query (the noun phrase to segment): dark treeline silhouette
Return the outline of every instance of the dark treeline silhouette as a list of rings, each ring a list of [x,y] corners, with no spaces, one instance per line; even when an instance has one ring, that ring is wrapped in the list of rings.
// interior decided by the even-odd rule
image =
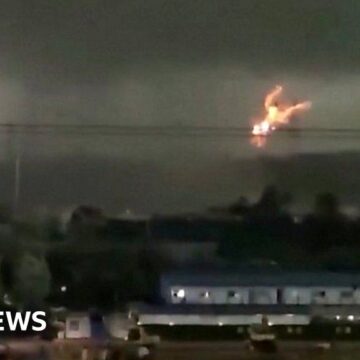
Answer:
[[[241,224],[229,231],[219,246],[219,254],[223,257],[233,260],[246,260],[246,258],[259,257],[273,260],[284,266],[302,266],[317,267],[340,270],[360,269],[360,218],[349,218],[341,212],[338,199],[334,194],[325,192],[316,196],[312,210],[303,216],[295,216],[289,212],[288,207],[291,202],[291,196],[287,193],[282,192],[272,185],[265,189],[257,202],[251,204],[246,198],[242,197],[235,203],[223,210],[228,214],[241,216],[243,220]]]
[[[173,268],[191,265],[219,266],[256,265],[264,266],[275,265],[285,269],[324,269],[340,271],[360,271],[360,218],[346,216],[342,211],[337,197],[331,193],[321,193],[316,196],[311,211],[300,216],[291,213],[290,208],[293,199],[289,193],[281,191],[276,186],[267,186],[257,201],[251,202],[245,197],[240,197],[238,201],[224,208],[218,208],[201,214],[156,216],[145,218],[108,218],[100,209],[81,205],[73,213],[68,224],[66,234],[58,241],[49,241],[52,245],[47,252],[47,258],[52,278],[50,301],[57,304],[64,304],[74,308],[93,306],[108,307],[121,306],[128,301],[150,299],[156,296],[157,281],[161,273]],[[176,262],[179,249],[195,253],[188,264]],[[203,263],[204,259],[196,256],[215,246],[214,255]],[[60,291],[66,285],[66,292]]]

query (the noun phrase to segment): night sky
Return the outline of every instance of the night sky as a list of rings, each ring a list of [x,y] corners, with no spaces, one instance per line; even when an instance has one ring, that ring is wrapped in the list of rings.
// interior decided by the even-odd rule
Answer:
[[[96,124],[190,126],[248,126],[252,118],[261,114],[263,95],[277,83],[283,84],[290,100],[311,100],[314,108],[295,123],[295,127],[359,128],[360,98],[360,3],[356,0],[332,1],[294,0],[213,0],[189,1],[127,0],[25,1],[5,0],[0,3],[0,118],[5,123]],[[7,148],[0,157],[3,162],[12,158],[17,149],[22,154],[24,166],[21,200],[24,206],[35,205],[67,206],[81,202],[95,203],[115,211],[130,207],[141,212],[198,209],[235,198],[242,192],[254,195],[269,181],[278,181],[279,176],[263,157],[274,156],[298,157],[305,153],[339,153],[359,150],[359,138],[311,136],[299,132],[298,136],[275,135],[266,149],[258,150],[251,147],[246,137],[132,137],[69,135],[32,135],[25,133],[15,137],[2,133],[0,140]],[[305,170],[285,184],[292,190],[309,193],[308,188],[301,188],[308,180]],[[256,181],[248,181],[249,167],[238,163],[256,157]],[[8,165],[2,170],[6,178],[0,188],[1,193],[8,194],[11,181]],[[318,178],[327,178],[333,164],[327,160]],[[346,191],[349,185],[335,182],[330,190]],[[118,183],[116,197],[111,191]],[[292,167],[298,168],[302,166],[290,162]]]

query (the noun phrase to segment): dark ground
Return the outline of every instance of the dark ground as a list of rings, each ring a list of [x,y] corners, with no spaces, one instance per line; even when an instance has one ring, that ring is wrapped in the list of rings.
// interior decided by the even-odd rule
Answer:
[[[237,360],[246,359],[299,360],[325,359],[338,360],[354,360],[360,357],[360,345],[355,343],[346,343],[333,344],[331,350],[320,350],[315,343],[298,342],[294,343],[285,343],[279,344],[279,349],[278,353],[273,355],[267,354],[261,354],[254,352],[248,350],[244,342],[240,343],[191,343],[161,344],[157,352],[157,360]]]
[[[259,360],[347,360],[355,360],[360,359],[360,342],[339,342],[330,344],[330,349],[326,350],[321,347],[322,343],[308,342],[282,342],[278,344],[278,352],[275,354],[262,354],[249,350],[245,341],[240,342],[161,342],[157,348],[155,360],[246,360],[250,359]],[[11,349],[10,353],[11,359],[21,360],[26,358],[27,360],[32,359],[46,358],[48,360],[81,360],[81,349],[85,346],[91,351],[89,351],[88,360],[92,360],[101,358],[101,346],[97,352],[89,349],[94,349],[93,344],[87,340],[86,341],[76,340],[67,341],[57,340],[52,343],[46,343],[38,340],[22,341],[13,340],[6,343]],[[120,343],[116,344],[121,347]]]

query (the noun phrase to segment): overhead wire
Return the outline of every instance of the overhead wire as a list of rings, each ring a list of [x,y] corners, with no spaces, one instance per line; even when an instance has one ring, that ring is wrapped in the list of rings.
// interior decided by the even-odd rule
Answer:
[[[0,133],[17,134],[50,135],[55,134],[85,136],[144,136],[151,137],[164,136],[187,137],[252,137],[250,127],[242,126],[179,126],[138,125],[102,124],[87,124],[51,123],[0,123]],[[277,129],[277,132],[281,134],[288,134],[294,136],[308,136],[328,138],[333,137],[345,137],[356,138],[360,137],[360,128],[335,128],[315,127],[299,128],[289,127]]]

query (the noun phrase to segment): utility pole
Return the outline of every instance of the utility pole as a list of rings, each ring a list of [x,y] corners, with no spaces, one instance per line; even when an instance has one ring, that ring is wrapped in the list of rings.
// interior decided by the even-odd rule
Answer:
[[[21,158],[19,153],[17,153],[15,159],[14,179],[13,198],[13,217],[15,218],[17,213],[20,194],[21,176]]]

